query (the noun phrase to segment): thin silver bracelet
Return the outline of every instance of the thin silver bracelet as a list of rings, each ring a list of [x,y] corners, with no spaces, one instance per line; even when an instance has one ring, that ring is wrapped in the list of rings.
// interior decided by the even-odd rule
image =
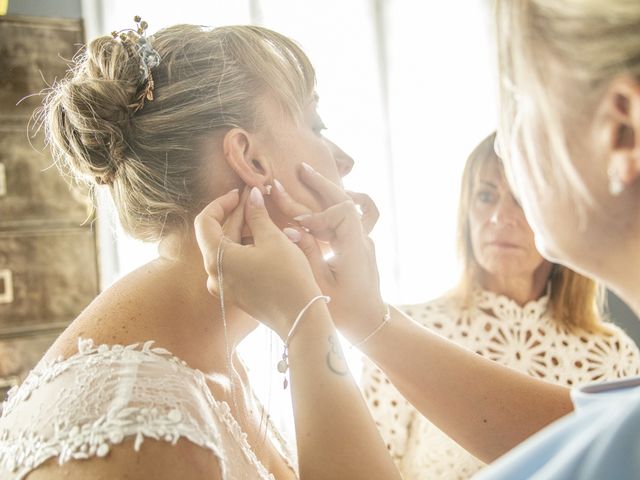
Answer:
[[[286,338],[282,358],[277,365],[277,369],[280,373],[285,374],[284,384],[284,389],[286,389],[288,385],[288,381],[286,377],[286,373],[289,368],[288,359],[288,350],[291,339],[303,316],[313,303],[320,299],[324,300],[328,304],[331,300],[330,296],[318,295],[309,301],[303,309],[298,314]]]
[[[379,325],[370,333],[363,339],[352,346],[352,348],[356,348],[361,346],[369,340],[381,330],[384,326],[388,324],[391,318],[391,314],[389,305],[385,303],[386,309],[385,314],[384,314],[382,323]]]

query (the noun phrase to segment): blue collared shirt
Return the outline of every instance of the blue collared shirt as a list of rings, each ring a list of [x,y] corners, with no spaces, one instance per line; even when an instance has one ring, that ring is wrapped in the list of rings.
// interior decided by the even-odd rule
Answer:
[[[628,379],[592,385],[572,390],[571,395],[575,408],[574,412],[557,421],[531,437],[495,462],[475,477],[476,480],[510,480],[529,479],[544,480],[567,479],[596,480],[609,479],[613,480],[640,479],[640,376]]]

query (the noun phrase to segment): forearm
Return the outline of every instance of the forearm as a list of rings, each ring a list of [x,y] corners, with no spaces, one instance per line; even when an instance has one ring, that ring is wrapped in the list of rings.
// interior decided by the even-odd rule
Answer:
[[[488,463],[506,452],[543,427],[572,410],[568,389],[539,380],[505,367],[466,350],[429,331],[393,308],[391,321],[362,347],[363,352],[376,362],[403,395],[424,415],[437,426],[473,454]]]
[[[290,345],[289,356],[293,401],[301,480],[320,479],[400,479],[399,475],[375,426],[358,388],[348,369],[339,344],[337,335],[325,304],[316,303],[306,314]]]

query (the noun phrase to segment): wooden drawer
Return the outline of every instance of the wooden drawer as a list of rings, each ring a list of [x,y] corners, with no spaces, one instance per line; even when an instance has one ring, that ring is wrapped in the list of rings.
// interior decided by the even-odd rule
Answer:
[[[55,331],[36,335],[28,335],[12,338],[6,338],[0,339],[0,401],[3,401],[7,393],[13,386],[21,383],[29,372],[38,362],[62,331]]]
[[[41,232],[0,232],[0,333],[4,334],[48,328],[61,327],[72,321],[90,302],[98,293],[98,278],[96,260],[96,246],[93,232],[87,229]]]
[[[40,144],[30,145],[24,125],[12,125],[0,120],[0,230],[35,227],[43,228],[49,225],[78,227],[91,219],[90,197],[76,186],[72,186],[58,171],[46,151],[42,153]]]
[[[84,41],[81,20],[54,19],[33,17],[9,16],[0,18],[0,111],[3,116],[31,116],[35,108],[41,104],[42,98],[38,93],[50,83],[65,76],[70,61]]]

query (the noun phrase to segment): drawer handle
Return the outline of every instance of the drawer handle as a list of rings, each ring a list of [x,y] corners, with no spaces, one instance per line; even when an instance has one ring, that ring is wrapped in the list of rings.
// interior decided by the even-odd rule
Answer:
[[[8,269],[2,269],[0,272],[0,304],[5,304],[12,303],[14,299],[13,294],[12,271]]]
[[[7,192],[6,171],[5,165],[4,163],[0,163],[0,197],[5,196],[6,196]]]

